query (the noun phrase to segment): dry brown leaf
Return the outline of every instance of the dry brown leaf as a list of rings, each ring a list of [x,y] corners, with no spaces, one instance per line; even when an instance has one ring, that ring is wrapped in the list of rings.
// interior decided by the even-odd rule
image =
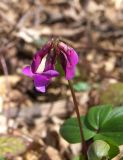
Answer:
[[[52,147],[48,146],[45,151],[46,152],[42,153],[41,160],[62,160],[61,156],[60,155],[57,150]]]

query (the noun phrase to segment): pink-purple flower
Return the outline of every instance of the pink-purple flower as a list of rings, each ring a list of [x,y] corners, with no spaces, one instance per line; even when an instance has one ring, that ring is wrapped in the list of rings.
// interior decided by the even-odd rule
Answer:
[[[48,85],[53,77],[55,77],[59,76],[59,72],[55,70],[55,66],[57,58],[59,57],[63,70],[64,70],[66,79],[69,80],[73,78],[75,74],[75,71],[76,65],[78,62],[78,56],[74,49],[68,46],[68,45],[61,41],[57,40],[51,40],[53,41],[49,41],[46,45],[43,46],[41,50],[36,53],[33,58],[31,65],[24,67],[23,72],[26,76],[33,78],[35,87],[36,89],[37,90],[41,92],[45,92]]]

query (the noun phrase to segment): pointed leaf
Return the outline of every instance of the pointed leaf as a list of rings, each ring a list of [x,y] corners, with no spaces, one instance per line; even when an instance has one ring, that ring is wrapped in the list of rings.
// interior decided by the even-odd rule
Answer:
[[[79,129],[78,124],[77,118],[71,118],[65,121],[65,122],[61,127],[60,132],[64,139],[65,139],[70,143],[77,143],[81,142],[80,133]],[[85,125],[85,128],[83,124],[83,127],[84,136],[86,140],[91,138],[96,134],[95,131],[93,131],[89,130]],[[83,123],[84,117],[81,117],[81,119],[82,123]]]
[[[97,140],[91,144],[88,150],[88,160],[102,160],[102,158],[107,157],[108,157],[108,153],[110,149],[110,148],[109,144],[104,141],[100,140]]]
[[[86,118],[84,119],[86,120],[85,124],[88,129],[92,130],[92,126],[94,131],[95,129],[96,135],[101,134],[101,135],[111,139],[115,141],[119,145],[123,144],[123,123],[122,125],[123,119],[123,107],[118,107],[112,110],[113,109],[109,106],[98,106],[90,109],[88,113]]]
[[[94,140],[100,140],[100,139],[105,141],[106,142],[110,145],[110,149],[108,153],[110,159],[114,158],[115,156],[119,154],[120,150],[119,149],[118,144],[114,143],[116,142],[114,141],[110,138],[108,138],[102,135],[98,134],[94,137]]]
[[[94,129],[99,130],[102,126],[107,120],[108,119],[110,114],[112,110],[112,107],[109,105],[105,105],[105,106],[103,105],[99,105],[101,106],[92,107],[89,111],[87,115],[87,120],[90,126]]]
[[[70,143],[76,143],[81,142],[80,134],[77,120],[76,118],[71,118],[66,121],[65,122],[62,126],[61,125],[60,132],[61,134],[64,138],[65,139]]]

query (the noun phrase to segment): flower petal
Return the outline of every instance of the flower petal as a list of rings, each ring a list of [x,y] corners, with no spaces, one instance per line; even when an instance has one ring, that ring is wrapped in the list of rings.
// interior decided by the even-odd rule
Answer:
[[[49,83],[50,79],[48,78],[47,77],[47,76],[37,74],[37,75],[34,76],[34,83],[36,87],[47,86]]]
[[[75,75],[75,67],[72,68],[68,67],[70,68],[66,68],[66,78],[67,80],[71,80]]]
[[[41,87],[36,87],[36,90],[40,92],[45,93],[46,91],[46,87],[44,86],[39,86]]]
[[[48,78],[56,77],[59,76],[59,72],[58,72],[55,70],[49,70],[42,73],[42,75],[44,75]]]
[[[66,79],[70,80],[71,79],[75,76],[75,69],[76,65],[78,62],[78,56],[74,49],[70,47],[68,47],[65,43],[61,42],[59,45],[60,53],[60,58],[62,66],[65,72],[66,78]]]
[[[29,77],[33,77],[34,74],[32,73],[31,68],[30,66],[27,66],[23,68],[22,73],[27,76]]]
[[[58,76],[59,74],[57,71],[53,70],[49,70],[45,72],[44,72],[41,74],[36,74],[32,77],[34,77],[34,84],[36,89],[41,92],[45,92],[46,88],[48,85],[51,79],[52,78]]]
[[[35,54],[32,62],[31,67],[33,73],[37,73],[36,72],[41,62],[43,57],[50,52],[51,46],[51,42],[49,42],[49,43],[43,46],[42,49]]]

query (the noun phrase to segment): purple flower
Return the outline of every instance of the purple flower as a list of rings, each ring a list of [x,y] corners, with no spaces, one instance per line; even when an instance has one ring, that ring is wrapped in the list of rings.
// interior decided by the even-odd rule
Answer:
[[[64,70],[67,81],[68,80],[72,79],[75,75],[75,71],[76,65],[78,62],[78,56],[74,49],[65,44],[66,43],[60,42],[58,47],[59,49],[60,54],[59,54],[61,62],[61,64]]]
[[[57,77],[59,74],[55,69],[55,65],[57,57],[59,57],[61,62],[61,64],[65,73],[66,79],[69,80],[73,78],[75,74],[75,69],[76,65],[78,62],[78,56],[74,49],[68,46],[64,43],[59,41],[53,41],[53,40],[51,41],[42,47],[42,49],[35,54],[34,57],[30,66],[26,66],[23,70],[23,74],[24,74],[29,77],[33,78],[36,89],[41,92],[45,92],[48,85],[53,77]]]
[[[43,46],[41,50],[35,54],[35,55],[32,62],[31,66],[26,66],[23,70],[23,74],[27,75],[29,77],[33,78],[35,87],[36,89],[37,90],[41,92],[45,92],[46,90],[46,88],[49,83],[51,79],[51,78],[56,77],[60,74],[55,70],[54,69],[54,65],[55,65],[54,61],[54,57],[53,57],[50,62],[50,60],[48,60],[50,54],[49,54],[51,51],[51,45],[53,44],[49,43],[47,45]],[[47,63],[43,62],[46,61],[47,58],[47,60]],[[47,56],[47,57],[48,58],[44,57]]]

